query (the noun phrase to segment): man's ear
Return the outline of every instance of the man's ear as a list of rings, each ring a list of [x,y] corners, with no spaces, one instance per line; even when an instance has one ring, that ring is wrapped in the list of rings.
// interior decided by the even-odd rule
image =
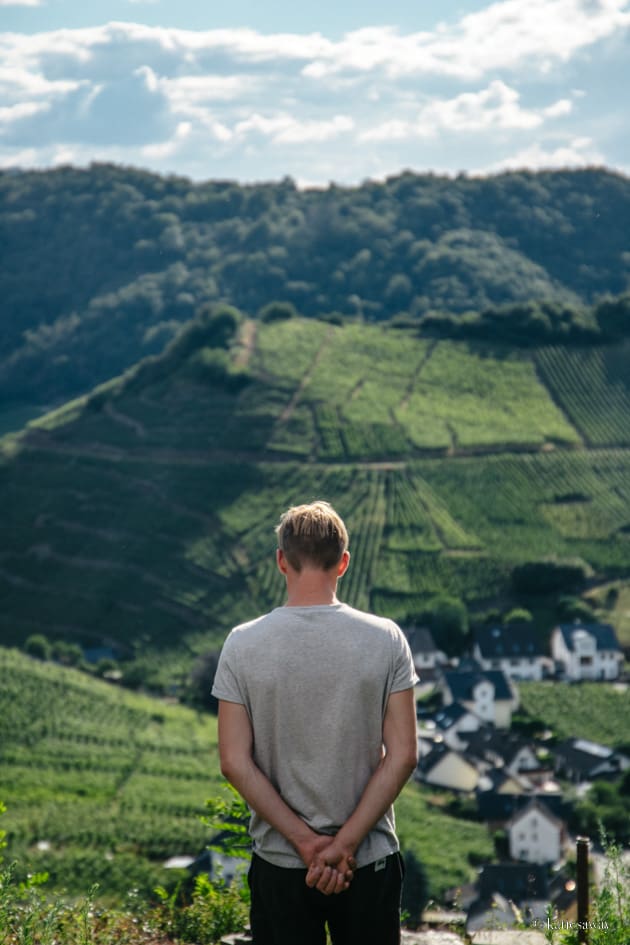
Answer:
[[[342,577],[347,570],[350,562],[350,553],[347,549],[343,553],[341,558],[337,567],[337,577]]]
[[[276,554],[276,560],[278,568],[282,574],[286,576],[287,572],[287,566],[286,559],[284,553],[282,549],[277,549]]]

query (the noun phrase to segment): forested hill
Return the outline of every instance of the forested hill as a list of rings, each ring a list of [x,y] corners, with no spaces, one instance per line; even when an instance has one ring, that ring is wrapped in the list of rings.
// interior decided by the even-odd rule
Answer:
[[[487,337],[511,324],[513,311],[521,321],[520,337],[530,332],[551,340],[563,335],[581,340],[599,329],[589,308],[605,295],[618,296],[629,290],[630,179],[602,170],[509,173],[489,178],[449,178],[409,173],[356,187],[298,190],[291,180],[246,186],[231,182],[199,183],[111,165],[95,165],[86,170],[66,168],[43,172],[0,172],[0,220],[2,328],[0,335],[0,395],[5,402],[58,403],[115,375],[147,355],[161,351],[182,324],[208,305],[228,301],[253,318],[272,301],[287,303],[306,316],[382,321],[399,315],[439,334],[457,334],[459,323],[479,328],[478,313],[490,313],[480,326]],[[521,310],[513,306],[532,300],[547,306]]]
[[[403,622],[430,622],[441,646],[460,653],[468,620],[499,619],[517,606],[536,612],[539,631],[546,633],[552,620],[593,613],[576,595],[589,591],[607,608],[618,606],[622,631],[630,570],[630,392],[627,369],[630,341],[614,345],[514,347],[480,342],[418,337],[412,328],[358,324],[330,324],[318,319],[252,320],[227,307],[195,319],[160,356],[147,359],[102,387],[35,422],[19,436],[0,439],[0,491],[3,497],[3,544],[0,554],[0,640],[18,646],[34,633],[92,648],[110,647],[121,657],[126,680],[160,686],[185,677],[197,656],[219,645],[230,627],[283,601],[283,585],[274,563],[274,526],[281,511],[292,503],[324,496],[337,506],[351,529],[352,564],[340,590],[344,600]],[[617,622],[609,608],[601,617]]]

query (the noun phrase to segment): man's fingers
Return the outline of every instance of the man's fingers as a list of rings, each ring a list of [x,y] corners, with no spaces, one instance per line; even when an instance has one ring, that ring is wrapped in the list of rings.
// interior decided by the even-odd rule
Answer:
[[[307,886],[312,887],[316,886],[319,880],[322,873],[322,869],[319,865],[315,864],[311,864],[307,872],[306,879],[305,881]]]
[[[324,869],[320,879],[317,883],[316,888],[325,895],[331,895],[335,893],[338,882],[339,875],[336,869],[327,865]]]

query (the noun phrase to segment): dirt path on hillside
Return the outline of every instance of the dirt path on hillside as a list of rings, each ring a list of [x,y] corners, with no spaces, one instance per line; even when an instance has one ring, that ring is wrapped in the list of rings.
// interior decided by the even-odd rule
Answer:
[[[275,427],[288,421],[292,415],[299,400],[304,390],[310,381],[328,346],[334,333],[335,326],[331,326],[324,337],[320,346],[313,359],[309,368],[296,389],[289,402],[280,415]]]
[[[417,381],[425,366],[431,358],[439,341],[436,340],[429,343],[426,351],[419,363],[410,380],[406,391],[399,405],[399,409],[407,409]]]
[[[128,428],[132,429],[135,434],[140,438],[146,438],[147,432],[143,424],[136,420],[126,415],[121,413],[115,409],[111,402],[106,402],[103,407],[103,413],[115,422]]]
[[[245,369],[248,365],[255,347],[258,325],[257,321],[251,320],[247,320],[244,324],[241,330],[239,340],[239,350],[236,355],[234,363],[235,367],[240,370]]]
[[[212,462],[227,464],[248,463],[277,465],[296,464],[296,454],[288,452],[259,450],[255,451],[215,449],[203,450],[184,450],[136,447],[120,448],[94,442],[77,445],[60,442],[54,439],[54,434],[47,431],[31,429],[21,442],[19,451],[24,452],[31,450],[54,453],[76,458],[101,459],[114,463],[154,463],[168,465],[192,466],[205,465]],[[586,446],[554,444],[548,442],[541,444],[497,444],[492,446],[442,447],[408,450],[405,460],[391,461],[386,459],[374,461],[336,461],[326,462],[312,460],[308,463],[319,467],[342,468],[347,467],[373,469],[403,468],[410,462],[419,460],[442,459],[464,460],[473,457],[495,456],[505,454],[535,455],[544,452],[554,451],[595,453],[600,451]],[[284,413],[295,407],[299,395],[297,391]],[[619,447],[620,452],[630,452],[630,448]]]

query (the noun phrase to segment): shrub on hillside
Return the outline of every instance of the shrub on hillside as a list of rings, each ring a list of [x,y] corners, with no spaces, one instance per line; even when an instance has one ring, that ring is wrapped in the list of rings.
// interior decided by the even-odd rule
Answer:
[[[52,649],[52,645],[45,635],[41,634],[33,634],[27,638],[23,646],[24,652],[33,658],[45,661],[51,659]]]
[[[569,592],[582,589],[591,575],[591,570],[588,564],[578,559],[574,560],[560,560],[551,558],[537,561],[533,561],[518,565],[512,570],[512,584],[516,592],[531,595],[554,593],[562,591]]]
[[[261,321],[267,323],[287,320],[298,317],[298,313],[295,307],[292,303],[284,301],[272,301],[259,310],[258,316]]]

